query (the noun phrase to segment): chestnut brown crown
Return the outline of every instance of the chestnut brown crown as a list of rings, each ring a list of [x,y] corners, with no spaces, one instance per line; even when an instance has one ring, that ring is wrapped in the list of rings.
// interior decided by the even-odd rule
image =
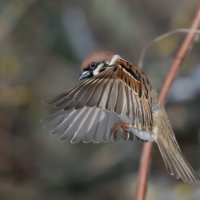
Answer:
[[[97,51],[99,52],[95,52],[91,54],[83,61],[82,65],[81,69],[82,67],[82,70],[87,70],[90,64],[94,62],[98,63],[103,62],[110,62],[115,54],[115,53],[108,51]]]
[[[89,55],[83,62],[81,68],[82,71],[80,76],[80,80],[89,78],[93,76],[98,74],[103,71],[108,67],[111,62],[113,58],[116,54],[112,52],[108,51],[98,51],[100,52],[95,52]]]

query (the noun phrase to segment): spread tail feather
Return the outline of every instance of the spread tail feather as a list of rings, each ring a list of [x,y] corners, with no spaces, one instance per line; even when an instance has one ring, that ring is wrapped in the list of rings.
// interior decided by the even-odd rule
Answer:
[[[175,138],[164,139],[160,139],[159,136],[156,141],[157,144],[164,161],[164,162],[169,173],[174,176],[178,179],[180,179],[179,178],[183,180],[183,182],[188,183],[195,184],[200,182],[200,178],[199,177],[190,165],[182,153]]]
[[[191,183],[195,184],[200,182],[200,178],[190,165],[182,153],[174,135],[172,127],[167,115],[167,114],[163,105],[158,101],[157,94],[155,91],[152,91],[153,111],[153,132],[155,137],[155,141],[157,144],[164,161],[164,162],[169,173],[174,176],[178,179],[182,179],[183,182],[187,183]]]

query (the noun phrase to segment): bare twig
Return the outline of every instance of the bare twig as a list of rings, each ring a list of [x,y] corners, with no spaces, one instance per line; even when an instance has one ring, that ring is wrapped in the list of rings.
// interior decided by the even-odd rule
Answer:
[[[163,103],[166,98],[168,93],[174,79],[179,69],[185,58],[189,48],[190,48],[194,40],[196,34],[195,31],[190,31],[187,35],[180,48],[173,62],[169,72],[164,83],[160,93],[159,100]],[[138,181],[136,191],[136,200],[144,200],[146,195],[147,185],[147,180],[150,167],[151,159],[152,145],[151,141],[144,144],[144,145],[141,157],[139,172]],[[199,6],[197,14],[194,19],[191,26],[191,30],[197,30],[200,25],[200,8]]]
[[[154,39],[145,45],[146,46],[142,49],[138,63],[138,66],[140,69],[144,67],[143,66],[144,58],[146,54],[148,49],[153,45],[158,42],[160,42],[160,41],[178,33],[183,33],[185,34],[190,32],[194,32],[198,34],[199,36],[200,34],[200,30],[198,29],[194,30],[190,29],[185,29],[181,28],[183,29],[175,29],[159,36]]]

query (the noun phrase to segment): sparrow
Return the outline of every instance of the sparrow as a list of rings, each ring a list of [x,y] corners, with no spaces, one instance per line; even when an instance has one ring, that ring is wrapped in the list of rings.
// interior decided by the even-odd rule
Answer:
[[[55,112],[47,117],[43,120],[44,126],[50,128],[52,134],[57,133],[61,135],[59,140],[70,140],[73,144],[82,141],[86,143],[92,142],[97,143],[104,142],[116,142],[122,140],[131,140],[138,138],[143,141],[151,141],[156,143],[163,159],[166,167],[170,175],[172,175],[186,183],[199,183],[200,178],[190,165],[182,153],[175,137],[174,133],[163,104],[159,102],[157,92],[152,87],[146,75],[138,68],[133,64],[114,53],[101,51],[90,54],[83,62],[81,69],[80,80],[85,80],[69,91],[61,94],[45,102],[54,107]]]

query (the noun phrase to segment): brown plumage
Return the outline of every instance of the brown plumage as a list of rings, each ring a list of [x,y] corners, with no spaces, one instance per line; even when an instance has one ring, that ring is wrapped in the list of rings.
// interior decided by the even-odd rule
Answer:
[[[86,70],[87,69],[89,64],[93,62],[102,62],[102,60],[106,60],[104,61],[108,60],[108,61],[112,59],[113,55],[113,53],[108,51],[100,51],[97,53],[95,52],[91,54],[83,61],[82,66],[82,70]]]
[[[91,55],[83,62],[81,79],[89,78],[68,92],[62,94],[46,102],[54,106],[57,111],[44,120],[45,126],[50,127],[52,133],[61,133],[61,140],[69,139],[73,142],[104,142],[133,139],[135,136],[145,141],[155,141],[157,144],[169,173],[177,178],[181,178],[184,182],[191,183],[199,183],[199,178],[182,154],[177,142],[163,105],[158,102],[157,93],[152,88],[146,75],[135,66],[119,56],[109,52],[98,52]]]

